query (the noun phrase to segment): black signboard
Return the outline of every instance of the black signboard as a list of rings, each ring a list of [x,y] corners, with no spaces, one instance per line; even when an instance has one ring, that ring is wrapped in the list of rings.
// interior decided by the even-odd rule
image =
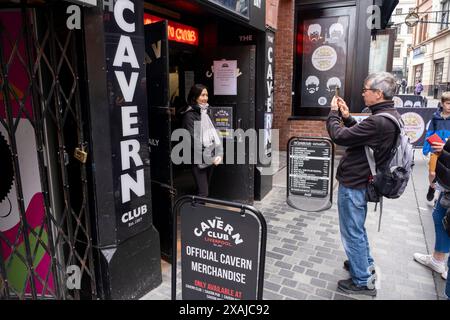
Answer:
[[[401,114],[404,125],[405,134],[409,137],[411,142],[415,148],[420,148],[424,146],[425,140],[425,136],[434,113],[436,112],[436,108],[395,108]],[[352,117],[359,123],[371,115],[369,114],[352,114]]]
[[[270,160],[272,156],[272,131],[274,104],[273,106],[274,98],[274,45],[275,33],[267,29],[266,34],[266,64],[265,68],[266,76],[265,99],[264,127],[264,147],[265,151],[264,153]]]
[[[394,96],[393,100],[394,100],[396,109],[397,108],[403,108],[401,107],[410,108],[418,108],[427,107],[427,100],[425,97],[417,95],[399,95],[401,94]]]
[[[219,132],[221,137],[232,138],[232,129],[234,129],[233,122],[233,106],[213,106],[215,107],[210,107],[211,111],[211,115],[212,121],[215,127]]]
[[[262,286],[264,274],[264,263],[266,236],[266,225],[263,217],[256,209],[237,203],[226,202],[212,199],[186,196],[178,201],[174,211],[179,212],[181,235],[181,271],[182,300],[254,300],[262,298]],[[222,204],[222,206],[212,206],[207,203]],[[194,201],[191,199],[199,199],[200,203]]]
[[[434,113],[436,112],[436,108],[397,108],[397,110],[402,116],[403,121],[405,126],[405,132],[410,138],[410,140],[414,147],[418,148],[423,146],[425,142],[425,136],[430,122],[432,118]]]
[[[299,26],[299,35],[302,34],[302,62],[301,69],[302,75],[300,88],[302,88],[301,97],[301,107],[329,107],[335,91],[336,86],[340,88],[340,96],[345,97],[345,86],[347,62],[347,47],[350,17],[348,16],[338,16],[304,20]]]
[[[111,156],[113,165],[113,188],[115,205],[117,214],[115,218],[117,238],[119,243],[151,227],[151,220],[150,166],[148,143],[148,120],[145,81],[144,50],[143,23],[137,23],[143,20],[143,7],[131,1],[113,12],[106,12],[104,16],[107,76],[107,86],[109,97],[109,109],[105,111],[105,115],[110,117],[110,135],[112,152]]]
[[[299,209],[309,211],[316,211],[323,210],[331,205],[333,170],[333,144],[329,139],[313,138],[293,138],[289,141],[288,148],[288,173],[288,203]]]

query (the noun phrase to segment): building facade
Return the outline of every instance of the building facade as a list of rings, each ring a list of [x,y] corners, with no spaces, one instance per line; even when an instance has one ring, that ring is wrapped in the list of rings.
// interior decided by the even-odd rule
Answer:
[[[361,86],[368,70],[371,33],[374,28],[384,28],[397,1],[251,0],[147,0],[85,0],[57,1],[31,0],[27,1],[3,1],[0,7],[0,140],[2,170],[6,172],[0,182],[0,297],[11,299],[136,299],[161,284],[161,258],[170,261],[173,254],[173,206],[178,197],[196,192],[190,166],[172,163],[172,133],[182,126],[177,112],[185,105],[188,91],[194,83],[203,83],[209,88],[209,103],[217,114],[214,121],[224,129],[224,140],[228,129],[262,129],[264,134],[257,153],[272,158],[271,127],[280,129],[280,145],[283,150],[291,136],[326,136],[325,121],[333,95],[338,93],[350,104],[352,113],[362,110]],[[264,197],[272,188],[272,175],[262,174],[265,164],[259,161],[255,164],[229,164],[216,168],[211,184],[210,197],[247,204]],[[250,158],[253,151],[245,150]]]
[[[400,0],[398,5],[394,10],[391,18],[391,22],[396,30],[396,39],[394,45],[392,73],[400,80],[408,78],[410,59],[410,53],[412,48],[414,33],[414,27],[410,27],[404,23],[407,15],[415,10],[416,2],[415,0]]]
[[[161,283],[161,258],[170,261],[173,253],[173,205],[179,196],[195,193],[195,185],[189,165],[177,165],[171,161],[172,132],[180,127],[179,108],[185,106],[187,93],[194,83],[203,83],[209,88],[210,104],[218,115],[212,118],[225,129],[262,129],[265,134],[259,152],[271,158],[270,132],[274,109],[273,99],[274,49],[277,1],[271,0],[266,25],[266,0],[213,0],[171,1],[109,0],[31,1],[2,1],[0,9],[0,139],[2,174],[0,181],[0,299],[137,299]],[[267,163],[237,164],[217,167],[212,182],[211,197],[250,204],[270,191],[272,184],[271,175],[261,175],[259,169]],[[219,86],[214,70],[236,66],[223,87]]]
[[[438,97],[444,91],[449,90],[450,75],[449,71],[450,61],[450,40],[449,19],[450,1],[429,0],[427,1],[418,1],[416,3],[420,20],[415,29],[413,51],[411,52],[412,60],[410,67],[410,75],[408,80],[409,86],[413,87],[417,80],[421,79],[424,86],[424,92],[421,94],[430,97]]]

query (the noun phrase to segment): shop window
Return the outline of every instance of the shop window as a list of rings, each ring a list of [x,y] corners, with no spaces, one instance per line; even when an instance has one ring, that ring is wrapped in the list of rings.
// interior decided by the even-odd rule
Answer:
[[[415,67],[415,76],[414,74],[415,78],[414,83],[418,80],[422,80],[422,73],[423,65],[419,65]]]
[[[450,0],[445,0],[447,1],[443,1],[442,3],[441,12],[442,10],[440,29],[441,30],[448,28],[449,19],[450,9]]]
[[[420,43],[426,40],[428,35],[427,36],[428,31],[428,27],[427,23],[428,19],[428,15],[425,15],[424,18],[423,17],[420,22],[421,28],[421,30],[419,36],[419,43]]]
[[[444,63],[444,59],[440,59],[440,60],[435,61],[435,66],[434,70],[435,70],[434,84],[437,85],[441,83],[443,78]]]
[[[394,58],[400,58],[401,56],[401,44],[395,44],[394,49]]]
[[[312,117],[325,117],[329,111],[329,107],[337,88],[340,96],[345,97],[349,85],[347,81],[350,73],[353,41],[348,41],[352,34],[351,30],[354,13],[354,9],[340,9],[338,10],[326,10],[313,13],[297,12],[298,18],[296,41],[295,91],[293,106],[293,116]]]

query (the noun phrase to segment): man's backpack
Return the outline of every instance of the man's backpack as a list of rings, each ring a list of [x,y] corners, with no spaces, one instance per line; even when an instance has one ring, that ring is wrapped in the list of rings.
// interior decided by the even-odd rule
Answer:
[[[413,147],[404,131],[404,125],[402,120],[398,121],[396,117],[388,113],[379,113],[375,116],[382,116],[394,122],[400,130],[398,137],[391,150],[391,155],[386,165],[381,168],[376,168],[376,163],[374,157],[373,150],[367,146],[365,148],[366,154],[372,174],[372,179],[369,183],[369,189],[373,189],[379,197],[384,197],[392,199],[399,198],[403,193],[406,187],[410,177],[412,168],[414,164],[413,153]],[[374,202],[378,202],[377,200],[373,200]]]

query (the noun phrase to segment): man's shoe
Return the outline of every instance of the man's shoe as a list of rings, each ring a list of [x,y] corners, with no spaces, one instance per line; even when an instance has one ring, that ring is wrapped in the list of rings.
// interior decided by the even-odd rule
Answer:
[[[427,255],[418,253],[414,253],[414,260],[428,267],[434,271],[442,275],[446,270],[445,269],[445,262],[438,262],[434,259],[433,259],[432,255]]]
[[[339,280],[338,283],[338,289],[348,294],[359,294],[363,295],[374,296],[373,297],[377,295],[377,290],[376,288],[370,289],[366,286],[358,286],[354,283],[352,279],[350,278],[351,279],[343,280]]]
[[[428,191],[426,197],[426,198],[428,201],[432,201],[434,199],[435,189],[430,186],[429,185]]]
[[[350,267],[349,260],[345,260],[343,264],[343,268],[348,271],[350,271]]]
[[[343,267],[346,271],[350,271],[350,265],[349,260],[345,260],[343,264]],[[370,271],[373,276],[376,272],[375,267],[372,265],[371,264],[369,271],[370,269]]]

